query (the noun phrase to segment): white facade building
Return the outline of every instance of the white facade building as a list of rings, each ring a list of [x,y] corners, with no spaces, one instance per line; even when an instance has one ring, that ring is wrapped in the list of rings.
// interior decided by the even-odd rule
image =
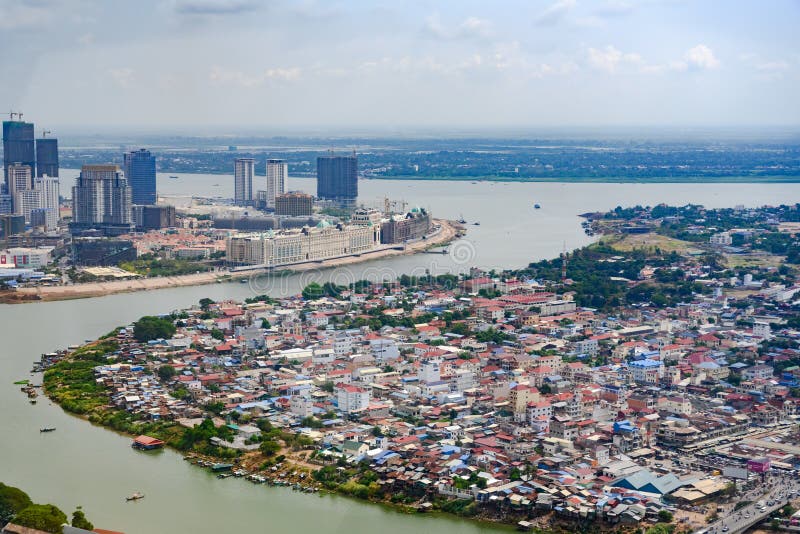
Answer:
[[[9,267],[35,269],[44,267],[52,261],[52,255],[53,247],[30,248],[16,247],[4,251],[0,251],[0,267]]]
[[[41,195],[40,208],[47,210],[46,221],[46,230],[53,230],[57,228],[59,217],[60,182],[58,178],[53,178],[45,176],[35,178],[34,183],[34,189],[40,191]]]
[[[338,409],[345,413],[356,413],[367,409],[370,399],[370,394],[368,389],[340,383],[336,386]]]
[[[252,265],[278,266],[309,261],[317,261],[371,251],[380,245],[380,226],[332,226],[321,223],[316,227],[275,233],[271,232],[263,233],[238,234],[228,238],[226,244],[226,257],[228,263],[235,266]]]
[[[288,181],[288,165],[284,160],[270,159],[266,163],[266,204],[268,208],[274,209],[276,196],[284,194],[287,181]]]
[[[436,383],[441,381],[441,361],[437,359],[432,359],[422,363],[418,376],[420,382],[429,383]]]
[[[732,237],[730,233],[726,232],[721,232],[711,236],[709,239],[710,244],[714,246],[730,246],[732,243]]]
[[[252,205],[254,199],[253,192],[253,180],[255,165],[255,160],[251,158],[237,158],[234,163],[234,196],[235,204],[242,206]]]

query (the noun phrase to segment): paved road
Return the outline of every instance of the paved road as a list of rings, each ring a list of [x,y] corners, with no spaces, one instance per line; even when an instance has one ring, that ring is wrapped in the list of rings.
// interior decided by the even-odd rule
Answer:
[[[706,527],[709,534],[738,534],[766,519],[770,514],[784,506],[790,499],[795,498],[800,490],[800,480],[787,476],[774,476],[764,485],[740,496],[740,500],[748,500],[754,502],[736,511],[724,513],[720,519]],[[765,507],[764,511],[759,510],[756,503],[762,500]],[[773,505],[767,505],[768,501],[772,501]]]

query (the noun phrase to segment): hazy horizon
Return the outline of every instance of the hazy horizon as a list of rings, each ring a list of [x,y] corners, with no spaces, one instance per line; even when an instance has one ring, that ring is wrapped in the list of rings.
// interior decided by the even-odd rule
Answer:
[[[101,129],[197,130],[268,128],[275,132],[341,130],[389,131],[423,130],[444,131],[638,127],[709,128],[800,127],[800,100],[795,96],[800,85],[800,3],[790,0],[714,0],[691,2],[680,0],[512,0],[488,3],[471,0],[416,1],[226,0],[143,0],[139,2],[97,2],[89,0],[5,0],[0,3],[0,73],[0,111],[23,111],[25,119],[54,131],[92,124]]]

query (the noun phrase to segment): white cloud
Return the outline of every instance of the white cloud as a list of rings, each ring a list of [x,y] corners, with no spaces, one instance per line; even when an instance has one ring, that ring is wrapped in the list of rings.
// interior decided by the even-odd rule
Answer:
[[[93,43],[94,41],[94,35],[90,32],[81,35],[76,39],[77,43],[83,45],[89,45]]]
[[[539,14],[535,21],[539,25],[554,25],[561,21],[573,8],[576,4],[576,0],[558,0],[552,4]]]
[[[33,28],[41,28],[42,26],[50,24],[53,20],[54,10],[49,6],[47,2],[29,3],[16,0],[5,0],[0,2],[0,29],[13,30]]]
[[[787,70],[791,67],[788,62],[781,60],[777,61],[770,61],[756,65],[756,69],[760,71],[771,72],[782,72]]]
[[[107,71],[117,85],[123,88],[128,88],[133,80],[134,74],[134,70],[130,68],[119,68],[115,69],[110,69]]]
[[[468,17],[456,27],[452,28],[448,28],[442,23],[438,13],[434,14],[426,18],[422,31],[426,35],[435,39],[448,40],[453,40],[484,39],[491,36],[491,23],[487,20],[472,16]]]
[[[287,82],[297,80],[301,75],[301,69],[297,67],[283,68],[280,67],[267,69],[257,74],[253,75],[237,70],[228,70],[218,66],[213,66],[208,78],[213,82],[223,84],[231,84],[246,88],[251,88],[260,86],[269,81],[278,81]]]
[[[289,68],[276,68],[268,69],[263,73],[266,79],[289,81],[297,80],[301,74],[301,69],[297,67],[293,67]]]
[[[618,66],[622,64],[630,64],[634,65],[643,63],[642,55],[635,53],[624,53],[612,45],[609,45],[602,49],[588,48],[588,55],[589,64],[594,68],[608,72],[615,72]]]
[[[720,66],[720,62],[714,55],[713,51],[707,46],[703,44],[698,44],[698,45],[688,50],[685,55],[684,58],[688,68],[700,70],[715,69]]]
[[[634,9],[634,5],[630,2],[623,0],[607,0],[602,6],[594,10],[595,15],[602,17],[615,17],[624,16],[632,13]]]

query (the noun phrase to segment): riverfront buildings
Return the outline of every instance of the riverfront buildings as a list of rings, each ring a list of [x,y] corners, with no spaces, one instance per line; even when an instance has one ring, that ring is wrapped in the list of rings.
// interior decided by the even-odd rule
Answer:
[[[251,158],[237,158],[234,163],[234,200],[236,205],[245,206],[252,205],[254,200],[253,189],[253,178],[255,170],[255,160]]]
[[[358,197],[358,161],[356,155],[340,156],[329,154],[317,158],[317,197],[322,200],[330,200],[345,205],[353,205]]]
[[[73,221],[72,226],[74,230],[91,229],[99,229],[111,235],[115,235],[129,231],[132,225],[131,189],[119,167],[115,165],[84,165],[72,191],[73,205]]]
[[[430,215],[425,209],[419,208],[414,208],[406,214],[392,216],[390,219],[382,223],[381,237],[383,243],[390,244],[401,243],[405,241],[420,238],[429,232],[432,223]]]
[[[151,205],[155,204],[157,200],[156,185],[156,163],[155,158],[147,149],[142,149],[125,153],[123,157],[123,167],[124,175],[131,189],[131,200],[134,205]]]
[[[333,226],[323,221],[316,227],[305,227],[299,230],[250,234],[241,234],[228,237],[226,244],[226,256],[228,264],[233,266],[252,265],[277,266],[308,261],[317,261],[371,251],[380,245],[380,226],[351,226],[339,225]]]
[[[266,163],[266,207],[270,209],[275,208],[275,200],[278,195],[282,195],[285,191],[286,184],[288,180],[288,165],[284,160],[274,159],[268,159]]]

